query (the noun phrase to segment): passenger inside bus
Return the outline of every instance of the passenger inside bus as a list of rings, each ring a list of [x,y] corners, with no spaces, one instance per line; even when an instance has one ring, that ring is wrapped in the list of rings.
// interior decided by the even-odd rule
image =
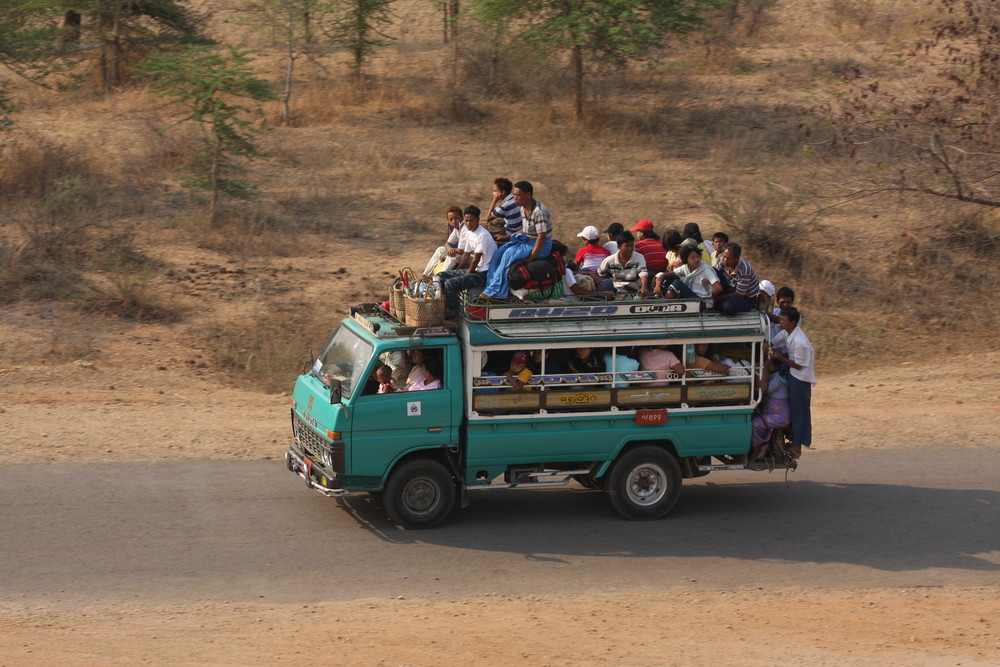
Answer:
[[[379,394],[393,393],[397,391],[392,381],[392,369],[390,366],[383,364],[376,369],[376,377],[379,384],[377,392]]]
[[[675,354],[665,344],[641,349],[639,356],[639,369],[645,371],[655,371],[658,379],[667,380],[670,376],[670,372],[680,377],[684,376],[685,372],[684,366]],[[657,381],[646,385],[652,387],[667,386],[671,383],[667,381]]]
[[[567,362],[567,368],[569,372],[584,374],[601,373],[605,371],[605,366],[594,352],[594,348],[585,347],[583,348],[577,348]]]
[[[511,359],[509,368],[505,374],[508,381],[511,386],[515,391],[529,390],[532,388],[525,385],[533,375],[531,370],[527,368],[528,355],[523,352],[516,352]]]
[[[694,344],[694,356],[693,361],[689,359],[687,370],[689,377],[694,369],[698,369],[720,373],[726,373],[730,370],[731,366],[712,358],[713,351],[711,345],[706,343]]]
[[[436,357],[431,356],[426,358],[422,366],[422,371],[421,375],[414,383],[410,385],[408,391],[419,391],[441,389],[443,385],[441,380],[443,367],[441,359]]]

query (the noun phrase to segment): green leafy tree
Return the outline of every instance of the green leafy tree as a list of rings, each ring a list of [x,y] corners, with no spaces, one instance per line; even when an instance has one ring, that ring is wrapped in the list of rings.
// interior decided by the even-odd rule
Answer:
[[[329,19],[332,11],[332,3],[326,0],[257,0],[248,6],[243,15],[243,22],[257,30],[268,35],[272,44],[283,50],[285,67],[283,89],[281,97],[283,106],[282,123],[287,124],[290,119],[290,108],[296,63],[303,58],[310,59],[321,50],[323,45],[318,36]]]
[[[382,31],[391,20],[390,6],[393,0],[336,0],[333,16],[327,32],[333,42],[348,49],[352,55],[352,71],[357,78],[362,77],[364,62],[376,48],[391,43],[392,39]]]
[[[574,109],[578,119],[583,116],[584,78],[589,63],[597,63],[621,66],[631,61],[647,57],[653,49],[661,46],[667,36],[684,34],[699,29],[703,24],[703,15],[708,9],[724,4],[724,0],[469,0],[472,17],[492,27],[502,21],[510,21],[512,33],[511,48],[530,48],[544,58],[555,52],[568,53],[571,62]]]
[[[153,91],[168,102],[164,106],[176,105],[184,109],[187,115],[165,129],[187,122],[196,122],[201,135],[193,153],[183,166],[190,174],[181,182],[183,186],[208,190],[210,197],[207,222],[212,226],[217,218],[220,193],[239,198],[250,198],[257,187],[233,177],[242,170],[238,162],[263,156],[256,139],[260,131],[253,128],[250,119],[253,115],[263,115],[260,103],[276,99],[276,95],[268,82],[255,76],[250,66],[249,52],[228,46],[220,50],[203,47],[188,47],[180,52],[157,54],[141,67],[141,74],[154,78]]]
[[[129,80],[131,67],[148,53],[179,43],[209,41],[198,35],[198,22],[186,8],[174,0],[0,0],[0,62],[16,73],[37,82],[46,82],[53,74],[71,71],[87,53],[93,55],[96,88],[105,90],[124,84]]]
[[[43,85],[55,74],[67,71],[78,62],[70,56],[61,39],[62,34],[60,13],[53,7],[43,6],[24,0],[0,0],[0,64],[15,74],[34,83]]]

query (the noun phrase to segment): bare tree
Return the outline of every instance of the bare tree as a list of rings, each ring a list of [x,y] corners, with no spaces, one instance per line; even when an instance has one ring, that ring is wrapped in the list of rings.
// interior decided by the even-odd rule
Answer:
[[[930,79],[929,86],[914,86],[912,81],[868,79],[858,66],[846,76],[848,94],[817,109],[819,119],[829,124],[829,132],[815,143],[852,158],[856,168],[850,175],[829,181],[823,194],[841,202],[886,193],[909,193],[990,207],[1000,207],[1000,17],[1000,7],[991,0],[937,0],[942,16],[926,23],[927,37],[913,48],[906,61]]]

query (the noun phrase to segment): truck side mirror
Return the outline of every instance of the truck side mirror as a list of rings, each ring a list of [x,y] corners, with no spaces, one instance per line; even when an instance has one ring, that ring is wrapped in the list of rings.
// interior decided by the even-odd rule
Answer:
[[[330,404],[337,404],[342,402],[342,380],[335,378],[330,378]]]

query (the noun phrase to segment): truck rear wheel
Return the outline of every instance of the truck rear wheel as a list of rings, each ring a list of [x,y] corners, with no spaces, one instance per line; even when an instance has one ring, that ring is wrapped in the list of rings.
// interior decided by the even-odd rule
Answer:
[[[653,446],[642,446],[626,452],[613,465],[606,478],[610,501],[613,507],[624,517],[631,520],[649,520],[661,518],[670,511],[679,497],[682,475],[677,459],[664,449]]]
[[[403,464],[393,472],[386,485],[382,499],[386,510],[391,519],[407,528],[414,529],[430,528],[440,524],[451,512],[455,506],[456,486],[449,472],[442,464],[430,459],[414,459]]]

